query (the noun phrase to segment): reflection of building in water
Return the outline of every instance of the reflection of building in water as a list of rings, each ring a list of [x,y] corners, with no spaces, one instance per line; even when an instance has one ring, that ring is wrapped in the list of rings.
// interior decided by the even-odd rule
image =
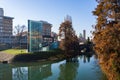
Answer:
[[[90,57],[87,57],[87,61],[90,62]]]
[[[80,59],[85,63],[88,62],[90,62],[90,59],[93,55],[93,53],[84,53],[80,55],[79,58]]]
[[[52,75],[51,68],[51,64],[47,64],[49,65],[36,66],[33,66],[29,67],[28,72],[29,70],[29,75],[28,73],[29,77],[28,80],[36,80],[37,79],[42,80]]]
[[[28,80],[28,67],[16,67],[18,68],[13,68],[12,71],[12,80]]]
[[[45,65],[36,66],[24,67],[15,67],[13,68],[9,65],[7,64],[3,65],[5,64],[0,64],[0,80],[39,80],[37,79],[41,80],[45,79],[52,75],[51,68],[51,64]]]
[[[83,62],[86,63],[86,56],[84,54]]]
[[[12,80],[12,71],[10,66],[5,64],[4,66],[4,64],[0,64],[0,80]]]

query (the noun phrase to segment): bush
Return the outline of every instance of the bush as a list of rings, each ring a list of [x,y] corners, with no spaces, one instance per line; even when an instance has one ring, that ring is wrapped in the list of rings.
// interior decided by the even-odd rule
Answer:
[[[25,54],[20,54],[15,56],[12,61],[15,62],[23,62],[34,61],[43,59],[47,59],[53,56],[54,56],[64,53],[62,51],[58,50],[54,51],[44,51],[31,53]]]

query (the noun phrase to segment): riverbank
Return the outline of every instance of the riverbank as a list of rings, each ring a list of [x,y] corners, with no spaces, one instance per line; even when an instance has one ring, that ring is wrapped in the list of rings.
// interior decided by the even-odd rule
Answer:
[[[60,51],[48,51],[44,52],[40,52],[28,53],[23,54],[25,53],[19,54],[10,54],[2,52],[0,52],[0,62],[3,63],[8,63],[23,62],[30,62],[45,61],[51,61],[60,60],[65,58],[64,52]]]
[[[46,60],[50,61],[48,60],[52,61],[61,59],[65,58],[64,53],[62,52],[49,52],[45,51],[47,52],[37,52],[33,53],[21,54],[17,55],[12,58],[11,62],[30,62],[43,61],[48,61]]]
[[[94,53],[91,54],[89,51],[89,54],[84,53],[80,53],[71,51],[67,53],[65,53],[65,52],[58,49],[59,50],[55,49],[57,50],[50,51],[36,52],[32,53],[28,53],[14,54],[10,54],[2,52],[0,52],[0,62],[3,63],[9,63],[24,62],[39,62],[52,61],[56,61],[69,58],[75,57],[76,55],[83,54],[87,54],[85,55],[90,56]]]

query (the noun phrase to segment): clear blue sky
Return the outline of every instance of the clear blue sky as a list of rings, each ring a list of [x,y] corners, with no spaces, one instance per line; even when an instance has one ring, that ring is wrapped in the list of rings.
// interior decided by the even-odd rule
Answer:
[[[72,17],[73,27],[75,30],[77,34],[82,33],[84,29],[87,31],[87,36],[89,36],[91,35],[90,32],[92,29],[92,27],[91,26],[96,23],[95,15],[94,17],[92,13],[92,12],[95,8],[97,4],[95,1],[96,0],[0,0],[0,7],[4,9],[4,14],[5,16],[9,16],[14,17],[13,24],[13,26],[15,26],[19,24],[22,25],[26,25],[27,27],[27,21],[28,19],[35,20],[43,20],[47,21],[53,25],[52,30],[53,31],[58,33],[58,31],[60,24],[64,21],[64,17],[67,15],[70,15]]]

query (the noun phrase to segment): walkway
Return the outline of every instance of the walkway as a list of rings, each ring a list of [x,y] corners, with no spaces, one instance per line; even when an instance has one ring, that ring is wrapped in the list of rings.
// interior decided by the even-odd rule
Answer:
[[[0,53],[0,62],[7,61],[9,62],[14,56],[13,54],[9,54],[1,52]]]

